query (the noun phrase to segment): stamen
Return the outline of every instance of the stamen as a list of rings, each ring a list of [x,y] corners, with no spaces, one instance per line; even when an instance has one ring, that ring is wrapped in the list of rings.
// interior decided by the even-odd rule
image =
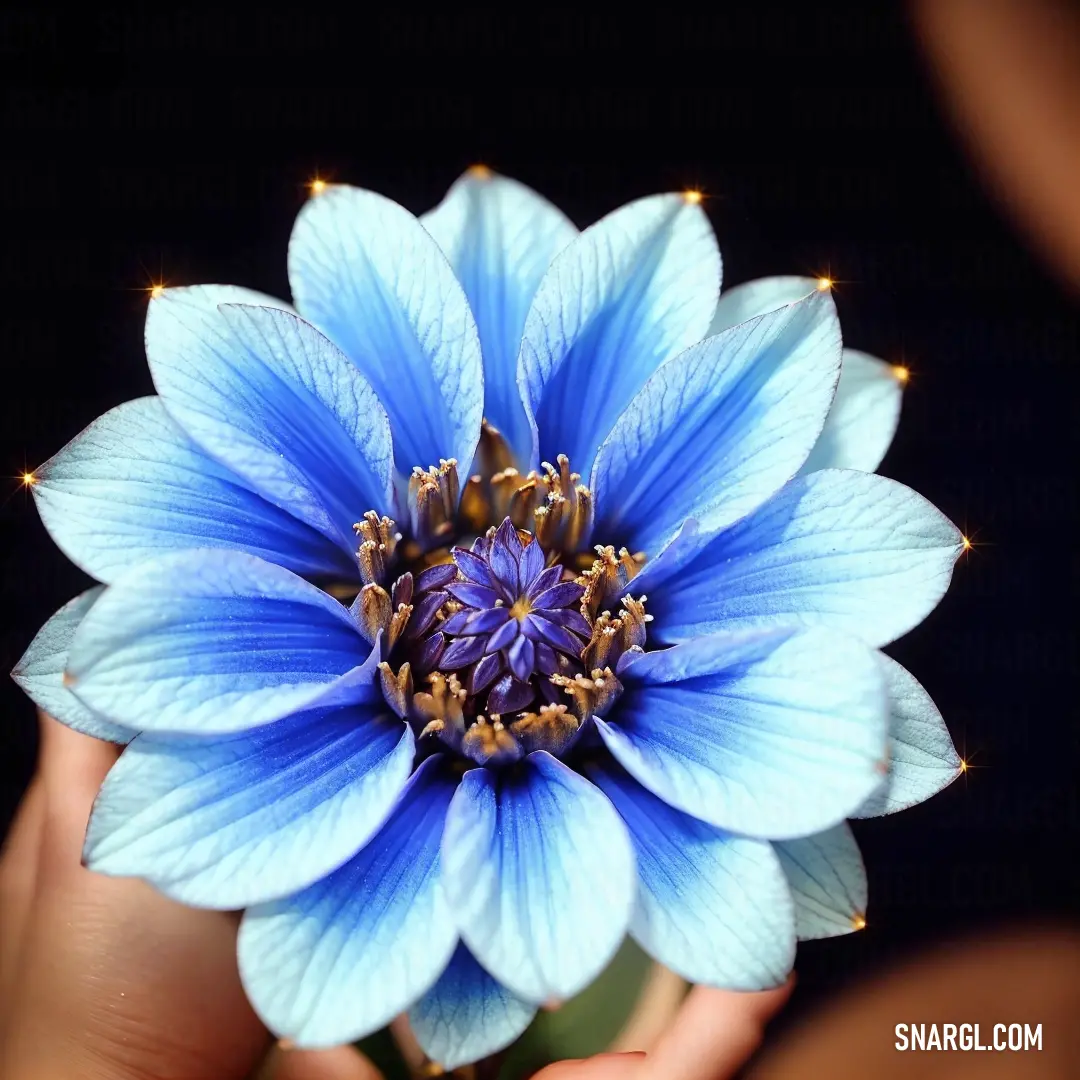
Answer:
[[[412,697],[409,709],[409,716],[418,726],[422,725],[420,735],[435,733],[451,735],[456,740],[465,732],[465,721],[463,709],[467,694],[455,674],[445,675],[439,672],[433,672],[426,677],[431,692],[417,692]]]
[[[583,673],[572,678],[561,675],[552,675],[549,680],[571,697],[573,702],[572,708],[579,719],[584,720],[593,715],[603,717],[622,693],[623,688],[621,683],[610,668],[592,669],[591,678]]]
[[[406,719],[409,713],[409,706],[413,696],[413,682],[409,663],[403,663],[395,676],[388,662],[384,661],[378,665],[381,689],[387,703],[401,719]]]
[[[388,517],[381,517],[374,511],[368,511],[361,522],[356,523],[353,527],[362,540],[357,555],[363,584],[384,584],[388,563],[392,559],[401,536],[396,530],[396,523]]]
[[[426,471],[418,466],[414,468],[409,483],[409,507],[412,536],[424,550],[437,546],[452,534],[457,511],[460,492],[456,459],[441,459],[438,467],[432,466]]]
[[[510,729],[522,745],[526,753],[542,749],[554,754],[560,754],[565,751],[580,729],[581,723],[577,716],[569,712],[564,703],[542,705],[539,712],[527,712],[511,723]]]
[[[461,745],[461,750],[480,764],[508,763],[520,759],[523,755],[523,749],[518,742],[502,724],[500,716],[493,714],[490,721],[483,715],[478,716],[475,722],[464,735]]]
[[[622,656],[630,651],[642,652],[646,639],[646,624],[654,618],[646,613],[644,606],[647,597],[643,595],[637,601],[631,597],[622,598],[623,611],[616,617],[612,617],[611,612],[605,609],[593,623],[593,636],[582,655],[582,660],[588,670],[603,667],[615,668]]]
[[[639,572],[645,561],[644,554],[632,555],[625,547],[620,549],[617,557],[613,546],[596,545],[595,550],[598,556],[590,568],[576,579],[586,590],[581,604],[585,614],[594,618],[604,609],[612,607],[626,589],[629,583]]]

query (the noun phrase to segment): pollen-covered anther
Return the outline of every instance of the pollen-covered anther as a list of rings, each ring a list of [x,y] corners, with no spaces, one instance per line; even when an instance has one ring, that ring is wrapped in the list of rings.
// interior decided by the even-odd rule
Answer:
[[[544,502],[533,511],[534,529],[537,539],[546,550],[575,551],[587,538],[593,523],[593,499],[591,490],[580,482],[580,474],[571,471],[568,457],[563,453],[556,458],[558,469],[547,461],[542,464],[544,475],[537,478],[537,490],[544,493]]]
[[[353,528],[358,534],[361,541],[357,556],[362,580],[364,584],[383,584],[386,578],[388,564],[392,559],[401,536],[397,531],[395,522],[387,517],[381,517],[374,511],[368,511],[361,522],[354,524]]]
[[[643,554],[632,555],[624,546],[617,554],[613,546],[597,545],[594,549],[598,555],[590,567],[575,580],[586,589],[582,599],[582,610],[589,617],[596,618],[601,611],[611,608],[626,589],[629,583],[639,572],[645,561]]]
[[[494,715],[489,719],[481,714],[476,718],[476,722],[466,731],[461,744],[461,750],[479,764],[498,763],[508,763],[522,757],[524,753],[522,746],[504,726],[499,715]]]
[[[389,664],[383,660],[378,666],[382,694],[387,703],[401,719],[405,719],[409,714],[413,693],[413,684],[410,664],[407,662],[402,664],[395,675]]]
[[[558,675],[552,675],[549,680],[571,697],[573,711],[579,719],[584,720],[591,715],[603,717],[622,693],[623,688],[621,683],[609,666],[602,669],[592,669],[591,675],[579,674],[573,677]]]
[[[449,536],[453,531],[458,506],[460,491],[456,459],[441,459],[439,465],[429,467],[426,471],[418,466],[414,468],[409,481],[409,510],[413,536],[424,550],[430,549]]]
[[[463,709],[467,694],[456,675],[433,672],[426,679],[431,690],[414,693],[410,706],[410,717],[421,730],[421,735],[433,733],[449,733],[459,735],[464,731],[465,722]],[[434,721],[439,723],[432,727]]]
[[[555,703],[541,706],[539,712],[526,712],[510,724],[510,730],[522,745],[526,753],[543,750],[557,755],[563,752],[576,735],[581,725],[579,718],[568,710],[565,704]]]
[[[362,587],[354,604],[353,609],[361,632],[368,644],[374,644],[378,633],[388,633],[393,612],[390,596],[382,586],[374,583],[369,583]]]
[[[593,636],[582,655],[582,660],[588,670],[606,667],[615,668],[622,656],[629,652],[642,652],[646,641],[646,625],[654,618],[645,612],[644,605],[647,597],[643,595],[638,599],[624,597],[622,601],[623,610],[615,617],[606,609],[593,622]]]

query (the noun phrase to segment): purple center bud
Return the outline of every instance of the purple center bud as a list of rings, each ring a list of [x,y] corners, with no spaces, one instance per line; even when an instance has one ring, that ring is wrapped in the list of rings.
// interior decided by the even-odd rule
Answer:
[[[574,581],[564,581],[564,568],[558,565],[545,569],[545,554],[534,537],[524,542],[509,519],[505,519],[492,538],[477,538],[470,550],[458,547],[451,552],[460,579],[443,587],[458,607],[437,629],[449,643],[436,662],[440,670],[457,672],[470,696],[487,694],[485,713],[503,714],[526,708],[540,695],[542,701],[558,700],[550,687],[550,675],[580,670],[579,658],[593,630],[578,608],[585,589]]]
[[[378,582],[367,583],[353,608],[370,641],[380,632],[387,658],[380,666],[383,696],[397,714],[413,725],[423,754],[447,749],[485,765],[509,764],[537,748],[561,755],[571,749],[594,715],[602,716],[621,689],[613,670],[625,650],[642,648],[646,618],[642,604],[625,598],[617,615],[597,608],[629,578],[630,563],[622,575],[607,570],[623,566],[607,548],[600,548],[592,570],[583,574],[561,563],[562,552],[545,544],[541,534],[519,530],[508,516],[466,547],[449,549],[451,561],[399,576],[389,592]],[[379,569],[371,555],[372,573]]]

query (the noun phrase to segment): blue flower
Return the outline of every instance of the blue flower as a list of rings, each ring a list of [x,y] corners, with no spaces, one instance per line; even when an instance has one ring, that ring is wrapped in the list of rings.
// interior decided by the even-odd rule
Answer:
[[[777,985],[791,968],[796,939],[840,934],[862,925],[867,878],[846,819],[888,813],[928,798],[961,767],[938,711],[912,675],[877,651],[919,623],[941,599],[964,541],[944,516],[911,490],[874,474],[898,423],[901,383],[884,362],[843,348],[832,295],[804,278],[763,279],[719,294],[721,257],[699,200],[669,194],[633,201],[579,234],[560,212],[521,184],[473,169],[421,220],[374,192],[334,186],[304,206],[288,247],[295,307],[239,287],[170,288],[150,302],[145,345],[158,396],[128,402],[103,415],[41,469],[32,492],[60,549],[100,582],[48,621],[13,674],[38,704],[75,729],[128,745],[98,796],[86,838],[86,864],[106,874],[138,876],[189,905],[246,910],[239,937],[239,968],[253,1004],[272,1029],[310,1047],[357,1039],[406,1010],[425,1050],[448,1066],[480,1057],[514,1039],[541,1005],[585,988],[629,932],[657,959],[690,980],[748,990]]]

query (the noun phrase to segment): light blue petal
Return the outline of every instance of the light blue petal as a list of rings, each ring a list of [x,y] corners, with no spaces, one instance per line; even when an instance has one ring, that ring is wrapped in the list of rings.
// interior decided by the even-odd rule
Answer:
[[[632,936],[661,964],[692,982],[735,990],[756,991],[780,985],[791,969],[795,952],[794,915],[789,891],[777,857],[767,842],[734,836],[674,809],[652,794],[615,763],[609,760],[586,766],[586,773],[612,801],[630,832],[637,860],[639,883],[637,904],[630,928]]]
[[[308,711],[237,735],[216,739],[173,737],[145,733],[135,739],[109,773],[94,804],[84,849],[84,865],[100,873],[144,878],[172,898],[194,906],[233,910],[281,897],[304,888],[346,862],[380,826],[408,779],[414,755],[414,735],[402,722],[370,705]]]
[[[887,704],[883,672],[875,652],[857,639],[819,628],[713,634],[670,649],[643,654],[619,669],[626,691],[605,720],[595,721],[602,737],[619,762],[640,782],[671,805],[727,831],[769,839],[804,835],[833,826],[860,805],[882,781],[887,738]]]
[[[803,473],[825,468],[848,468],[874,472],[890,446],[898,425],[902,394],[902,384],[891,365],[857,350],[844,349],[840,377],[833,405],[819,439],[803,467]],[[724,291],[721,295],[709,334],[716,334],[739,323],[796,302],[818,290],[817,280],[809,277],[781,276],[754,280]]]
[[[328,339],[293,313],[236,301],[235,290],[216,285],[168,290],[149,304],[146,327],[146,351],[155,385],[171,415],[196,442],[265,497],[349,550],[355,545],[352,525],[368,510],[389,511],[392,497],[392,451],[388,420],[372,388]]]
[[[716,335],[739,324],[756,318],[802,300],[819,291],[829,292],[818,288],[818,279],[802,276],[783,275],[756,279],[724,290],[720,295],[707,336]]]
[[[961,773],[963,767],[943,718],[927,692],[907,670],[889,657],[878,654],[885,673],[890,705],[888,771],[885,781],[851,817],[857,818],[876,817],[903,810],[926,800],[953,782]]]
[[[481,768],[465,773],[448,815],[442,850],[445,889],[465,943],[488,971],[518,996],[537,1003],[570,997],[585,988],[613,957],[626,933],[634,897],[634,856],[627,832],[613,807],[597,788],[544,751],[530,754],[519,772],[499,774]]]
[[[279,567],[239,552],[201,550],[172,554],[137,566],[108,587],[76,631],[67,664],[66,681],[84,704],[118,722],[141,730],[223,734],[261,725],[318,704],[349,703],[371,698],[371,670],[377,660],[345,608],[313,585]]]
[[[459,944],[449,965],[437,982],[408,1012],[409,1026],[427,1056],[448,1070],[477,1061],[506,1047],[525,1031],[537,1011],[536,1007],[515,996],[483,969],[464,944]]]
[[[354,1041],[376,1031],[417,1001],[435,982],[454,952],[458,935],[439,882],[439,842],[456,781],[441,757],[429,758],[413,776],[385,825],[352,859],[334,873],[292,897],[247,909],[239,932],[238,955],[241,978],[254,1009],[272,1031],[306,1048],[328,1047]]]
[[[479,337],[466,296],[439,246],[412,214],[398,204],[376,193],[336,184],[325,193],[309,201],[297,218],[288,249],[289,282],[299,311],[331,337],[373,385],[391,418],[397,466],[403,474],[452,458],[459,463],[462,479],[472,459],[483,415],[484,379]]]
[[[774,844],[789,885],[794,903],[797,935],[800,940],[834,937],[858,930],[864,925],[867,906],[867,878],[859,848],[849,826],[842,823],[821,834],[780,842]]]
[[[577,229],[559,209],[525,185],[482,168],[469,169],[451,187],[440,205],[419,219],[446,255],[464,289],[477,324],[484,363],[484,412],[486,419],[504,434],[511,446],[527,445],[531,437],[516,381],[516,365],[526,315],[541,280],[554,256],[577,235]]]
[[[357,577],[355,555],[252,491],[246,483],[203,452],[170,417],[159,397],[148,397],[123,403],[100,417],[42,467],[31,490],[45,526],[61,550],[83,570],[102,581],[110,581],[138,562],[176,550],[209,547],[240,549],[309,576]]]
[[[845,470],[824,470],[792,481],[762,507],[713,539],[702,551],[679,563],[677,546],[655,569],[648,564],[630,586],[634,596],[645,592],[653,619],[648,631],[653,641],[671,644],[716,631],[799,624],[826,626],[856,635],[878,647],[896,639],[922,622],[947,592],[955,563],[963,549],[963,538],[954,525],[930,503],[908,487],[877,475]]]
[[[701,207],[674,193],[637,200],[608,215],[581,234],[556,257],[538,289],[525,323],[517,379],[530,419],[539,430],[531,444],[515,447],[524,462],[534,465],[567,453],[574,469],[588,477],[596,451],[630,401],[660,365],[703,337],[715,308],[722,264],[711,226]]]
[[[623,413],[597,455],[591,484],[597,508],[596,536],[615,536],[635,550],[656,553],[691,516],[706,534],[725,527],[757,508],[798,471],[821,431],[835,391],[841,352],[840,331],[832,297],[817,291],[804,300],[735,327],[694,346],[659,369]]]
[[[856,469],[872,473],[877,469],[891,444],[899,423],[903,386],[893,366],[868,354],[850,349],[843,349],[840,377],[833,404],[820,437],[803,466],[804,473],[826,468]]]
[[[64,684],[64,673],[72,640],[76,630],[88,610],[101,596],[103,588],[95,587],[84,592],[60,608],[41,628],[12,672],[13,679],[41,710],[76,731],[107,741],[125,744],[135,736],[135,731],[113,723],[88,708]]]

